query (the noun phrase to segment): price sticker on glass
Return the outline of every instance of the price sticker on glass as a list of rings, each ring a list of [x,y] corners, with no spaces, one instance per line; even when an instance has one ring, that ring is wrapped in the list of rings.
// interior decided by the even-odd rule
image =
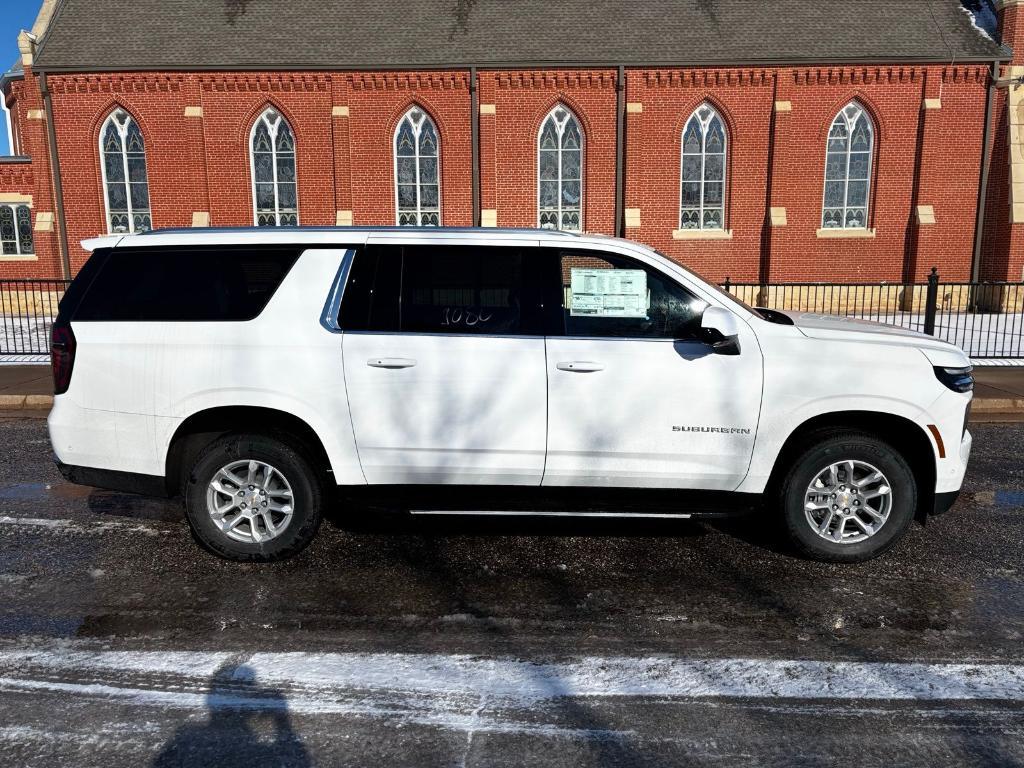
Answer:
[[[643,270],[571,268],[571,293],[570,316],[579,316],[633,318],[647,317],[647,273]]]

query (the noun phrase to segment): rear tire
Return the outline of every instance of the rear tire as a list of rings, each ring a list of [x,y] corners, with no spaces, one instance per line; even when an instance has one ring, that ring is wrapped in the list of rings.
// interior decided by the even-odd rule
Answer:
[[[819,561],[843,563],[858,563],[874,558],[891,548],[905,533],[914,517],[918,501],[917,484],[912,470],[902,455],[887,443],[869,434],[854,432],[818,434],[796,458],[781,484],[779,501],[789,539],[802,555]]]
[[[187,518],[194,538],[207,550],[223,558],[236,561],[265,562],[287,559],[305,549],[314,537],[320,524],[326,494],[311,462],[300,448],[275,437],[253,434],[236,434],[219,438],[199,453],[186,479],[185,500]]]

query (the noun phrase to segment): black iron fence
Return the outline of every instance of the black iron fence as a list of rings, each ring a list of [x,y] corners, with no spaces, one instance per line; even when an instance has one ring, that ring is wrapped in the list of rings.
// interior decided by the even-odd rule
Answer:
[[[725,282],[722,287],[752,305],[795,312],[844,316],[890,324],[930,334],[956,344],[974,358],[1024,358],[1024,283],[986,282],[943,282],[934,268],[927,282],[911,284],[869,283],[845,284],[809,283],[766,284]],[[50,326],[69,281],[62,280],[0,280],[0,359],[49,355]]]
[[[734,283],[727,279],[722,287],[751,305],[792,312],[843,316],[879,322],[925,333],[956,344],[975,359],[1024,358],[1024,283],[990,282],[943,282],[934,268],[926,282],[911,284],[869,283],[847,284],[804,283],[771,284]]]
[[[0,280],[0,358],[47,356],[50,350],[50,327],[57,313],[58,304],[70,281],[60,280]]]

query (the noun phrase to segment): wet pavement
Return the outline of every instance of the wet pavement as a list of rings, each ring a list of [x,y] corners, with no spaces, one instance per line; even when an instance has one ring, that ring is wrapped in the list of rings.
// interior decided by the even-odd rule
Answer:
[[[493,765],[855,765],[1024,765],[1024,425],[974,424],[975,452],[962,498],[950,514],[919,527],[883,558],[858,566],[833,566],[798,560],[757,520],[723,522],[408,518],[400,514],[340,512],[324,525],[312,547],[295,560],[270,566],[221,562],[193,545],[177,503],[69,486],[52,467],[44,421],[33,419],[0,419],[0,760],[11,765]]]

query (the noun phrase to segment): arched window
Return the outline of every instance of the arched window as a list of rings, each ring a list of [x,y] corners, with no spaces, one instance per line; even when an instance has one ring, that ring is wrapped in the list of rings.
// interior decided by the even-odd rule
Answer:
[[[403,116],[395,132],[394,143],[397,223],[402,226],[440,226],[439,159],[439,140],[436,126],[423,109],[414,106]]]
[[[538,137],[538,219],[540,228],[580,231],[582,222],[582,197],[583,137],[578,120],[568,108],[562,105],[556,105],[542,123]]]
[[[874,128],[870,117],[858,103],[852,102],[841,110],[834,120],[828,135],[825,176],[822,228],[867,228],[870,178],[874,143]]]
[[[131,233],[149,231],[152,227],[144,139],[135,120],[124,109],[115,109],[103,124],[100,131],[99,145],[108,229],[110,233]]]
[[[250,145],[254,209],[254,221],[257,226],[298,226],[295,144],[293,133],[288,123],[276,109],[269,107],[258,117],[251,130]]]
[[[0,204],[0,243],[3,255],[26,255],[34,253],[33,238],[30,209],[27,205],[13,204]]]
[[[682,138],[680,229],[701,229],[718,230],[724,228],[727,135],[724,124],[719,114],[709,104],[703,104],[695,110],[684,127]]]

